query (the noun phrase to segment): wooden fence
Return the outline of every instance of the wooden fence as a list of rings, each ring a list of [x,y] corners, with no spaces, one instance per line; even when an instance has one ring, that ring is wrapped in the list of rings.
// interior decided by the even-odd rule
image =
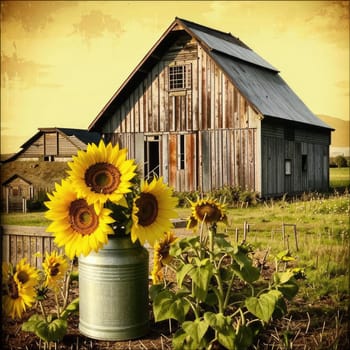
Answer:
[[[30,226],[5,225],[0,226],[2,251],[2,261],[9,262],[15,264],[25,257],[30,264],[40,269],[45,252],[51,252],[54,250],[61,252],[53,242],[54,238],[50,233],[45,232],[46,227]]]

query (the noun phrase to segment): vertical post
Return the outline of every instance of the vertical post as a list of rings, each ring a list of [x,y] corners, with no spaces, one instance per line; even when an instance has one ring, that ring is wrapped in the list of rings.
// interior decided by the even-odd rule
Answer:
[[[9,189],[7,185],[6,188],[6,199],[5,197],[6,203],[6,212],[8,215],[9,211]]]
[[[282,233],[283,245],[284,249],[286,247],[285,242],[285,227],[283,222],[282,224]]]
[[[243,242],[246,242],[247,232],[247,223],[248,222],[244,221],[243,232]]]
[[[298,243],[298,239],[297,234],[296,224],[294,224],[294,235],[295,239],[296,251],[299,251]]]
[[[238,243],[239,234],[238,233],[238,228],[236,228],[235,231],[235,235],[236,243]]]

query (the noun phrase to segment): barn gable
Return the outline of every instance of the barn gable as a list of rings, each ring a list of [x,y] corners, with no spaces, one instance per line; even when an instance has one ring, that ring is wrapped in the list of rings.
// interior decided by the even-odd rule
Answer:
[[[72,155],[76,154],[79,149],[86,149],[88,143],[98,143],[100,138],[100,134],[96,132],[88,132],[88,130],[65,128],[39,128],[37,133],[22,145],[20,151],[5,161],[7,162],[15,160],[40,160],[40,159],[48,161],[66,161],[71,160]]]
[[[206,191],[226,185],[238,186],[257,191],[263,195],[277,195],[308,190],[314,185],[320,189],[328,188],[328,173],[323,169],[320,181],[311,181],[320,168],[310,163],[318,151],[322,153],[322,170],[329,159],[324,157],[329,146],[331,129],[313,114],[281,78],[278,71],[241,41],[233,36],[177,17],[170,26],[118,90],[90,125],[88,130],[100,132],[105,138],[128,148],[130,157],[136,158],[145,177],[160,175],[178,191],[202,190]],[[298,180],[299,169],[304,161],[310,162],[306,178]],[[293,170],[291,174],[285,174],[285,166],[289,161]],[[286,138],[285,130],[290,130],[298,137]],[[275,152],[272,160],[266,158],[265,150],[269,155]],[[270,182],[280,183],[277,187],[271,186]],[[274,129],[283,130],[275,135]],[[307,135],[302,134],[307,129]]]

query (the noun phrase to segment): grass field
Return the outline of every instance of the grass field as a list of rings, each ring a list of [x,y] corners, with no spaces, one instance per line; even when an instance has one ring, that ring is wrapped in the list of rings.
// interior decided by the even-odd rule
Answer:
[[[330,187],[334,188],[341,187],[350,187],[350,167],[345,167],[347,168],[330,168]]]

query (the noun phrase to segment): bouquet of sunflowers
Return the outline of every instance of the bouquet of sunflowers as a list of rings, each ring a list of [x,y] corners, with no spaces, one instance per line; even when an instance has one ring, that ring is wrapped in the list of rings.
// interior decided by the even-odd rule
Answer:
[[[127,150],[101,140],[99,144],[88,144],[86,151],[81,150],[69,163],[68,175],[60,184],[56,183],[54,192],[47,194],[49,199],[45,204],[48,209],[45,215],[51,222],[46,231],[53,234],[55,244],[64,251],[65,255],[55,251],[45,254],[41,270],[35,268],[24,259],[15,265],[2,263],[2,305],[5,316],[21,319],[28,308],[38,305],[41,312],[32,316],[23,324],[22,329],[34,333],[46,343],[61,340],[67,331],[67,317],[79,309],[79,298],[72,300],[69,296],[71,284],[77,277],[73,270],[74,257],[86,256],[93,251],[97,252],[107,243],[109,238],[118,235],[128,235],[132,242],[138,242],[143,245],[147,242],[152,246],[159,240],[163,239],[166,233],[172,226],[171,218],[176,218],[176,199],[172,194],[172,190],[163,182],[162,178],[155,178],[150,182],[138,179],[136,162],[127,158]],[[48,312],[46,306],[51,308],[50,303],[46,302],[53,295],[56,306],[54,313]],[[71,260],[70,269],[67,257]]]
[[[138,241],[143,245],[146,241],[153,246],[172,226],[170,219],[176,216],[174,209],[176,204],[176,198],[172,196],[172,190],[163,182],[162,178],[155,178],[149,183],[139,179],[136,173],[137,166],[134,161],[127,159],[127,150],[114,146],[110,143],[106,146],[102,139],[98,146],[94,144],[89,144],[86,151],[78,151],[77,156],[73,156],[73,161],[68,163],[70,169],[68,178],[62,180],[61,184],[56,184],[55,191],[51,194],[47,194],[50,200],[44,204],[50,209],[46,212],[46,217],[53,222],[48,226],[47,231],[53,233],[57,246],[64,246],[66,254],[70,259],[81,254],[86,256],[92,251],[97,252],[102,246],[106,244],[110,235],[121,234],[130,235],[132,242]]]

